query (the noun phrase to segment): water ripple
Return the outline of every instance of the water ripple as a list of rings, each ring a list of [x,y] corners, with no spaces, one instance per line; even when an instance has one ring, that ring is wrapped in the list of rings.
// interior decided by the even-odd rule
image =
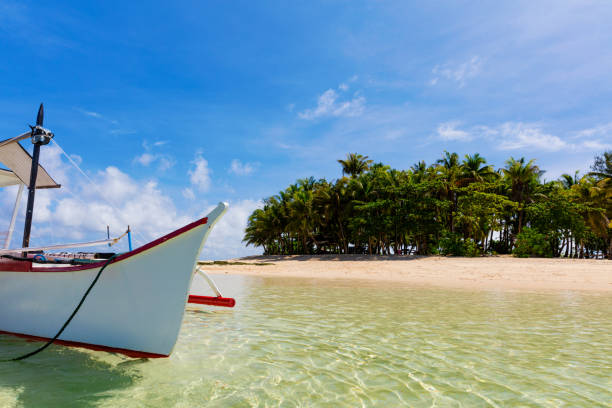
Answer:
[[[29,361],[11,367],[10,373],[0,366],[0,407],[66,406],[179,407],[348,407],[409,406],[413,407],[612,406],[612,297],[574,293],[549,294],[429,289],[387,285],[232,277],[220,277],[223,292],[239,294],[235,310],[204,308],[187,311],[176,351],[168,360],[131,360],[115,355],[55,347]],[[9,356],[32,347],[30,343],[0,335],[0,353]]]

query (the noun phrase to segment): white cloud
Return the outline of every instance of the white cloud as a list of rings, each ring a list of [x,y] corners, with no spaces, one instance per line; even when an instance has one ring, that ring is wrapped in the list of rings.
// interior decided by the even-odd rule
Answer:
[[[232,257],[231,258],[262,253],[262,249],[250,247],[246,248],[242,242],[248,218],[256,208],[261,208],[263,202],[247,199],[234,202],[230,202],[228,211],[218,223],[211,233],[203,250],[201,257],[205,259],[216,259]],[[215,207],[211,205],[203,214],[207,213]]]
[[[125,173],[121,172],[117,167],[109,166],[102,172],[98,172],[99,187],[111,201],[121,202],[134,195],[138,189],[138,184]]]
[[[198,154],[193,162],[195,167],[187,172],[190,177],[190,181],[193,185],[197,187],[199,191],[203,192],[208,191],[211,185],[211,180],[210,175],[211,171],[208,166],[208,162],[202,156]]]
[[[605,136],[610,136],[612,133],[612,122],[607,124],[601,125],[590,128],[584,129],[578,132],[577,133],[577,137],[582,137]]]
[[[339,101],[339,95],[334,89],[329,89],[319,96],[316,107],[312,109],[307,109],[297,114],[301,119],[310,120],[328,116],[341,117],[352,117],[359,116],[364,112],[366,100],[365,97],[356,92],[351,100]]]
[[[558,136],[545,132],[538,124],[518,122],[508,122],[494,126],[479,125],[468,128],[464,130],[458,128],[460,122],[454,121],[439,124],[437,131],[437,135],[439,139],[449,141],[465,141],[480,140],[484,142],[492,143],[496,149],[501,150],[533,149],[540,151],[556,151],[570,147],[575,148],[578,147],[565,141]]]
[[[407,133],[405,129],[392,129],[388,131],[387,131],[384,136],[383,136],[385,140],[388,140],[393,141],[398,140],[405,136],[406,132]]]
[[[83,114],[83,115],[95,118],[109,123],[113,125],[117,125],[120,123],[116,120],[108,118],[104,115],[98,112],[84,109],[80,108],[75,108],[75,109]],[[115,133],[112,130],[111,133]]]
[[[71,154],[70,157],[77,165],[80,165],[82,162],[82,157],[76,154]]]
[[[137,162],[144,166],[149,166],[156,158],[155,156],[149,153],[144,153],[141,155],[136,157],[135,160]]]
[[[342,83],[338,86],[339,89],[343,91],[347,91],[349,88],[348,84]]]
[[[62,189],[38,190],[36,195],[34,224],[31,242],[32,246],[95,240],[106,237],[106,225],[110,226],[111,236],[119,236],[130,224],[135,245],[139,246],[207,214],[214,206],[199,202],[190,209],[177,208],[172,197],[164,192],[155,180],[136,180],[116,167],[109,166],[103,170],[91,175],[92,184],[63,160],[57,147],[49,146],[42,152],[45,167],[62,185]],[[246,248],[242,242],[248,217],[262,203],[247,199],[231,203],[229,211],[216,226],[204,247],[203,257],[218,259],[261,253],[261,248]],[[207,162],[199,155],[194,162],[193,178],[196,184],[203,184],[208,177]],[[6,193],[0,196],[0,205],[2,212],[10,214],[15,198],[15,185],[2,190]],[[21,231],[27,194],[23,194],[20,215],[12,243],[13,248],[21,243]],[[88,250],[106,250],[123,251],[127,249],[127,243],[124,238],[116,247],[94,247]],[[185,198],[195,201],[196,195],[191,188],[184,188],[182,193]],[[208,207],[206,211],[200,213],[201,206]]]
[[[110,225],[111,235],[116,236],[123,233],[129,224],[135,234],[134,239],[139,245],[145,243],[192,221],[195,217],[184,214],[179,214],[171,197],[164,194],[154,180],[136,181],[116,167],[110,166],[92,176],[93,185],[87,180],[81,177],[73,178],[62,178],[62,189],[39,190],[36,195],[34,218],[34,227],[32,231],[32,245],[38,245],[85,240],[95,240],[106,236],[106,225]],[[27,199],[24,194],[21,205],[23,210]],[[20,231],[16,231],[13,242],[17,242]],[[69,169],[65,163],[64,173],[68,173]],[[22,210],[20,215],[22,224],[24,215]],[[51,173],[55,176],[60,173]]]
[[[159,158],[159,162],[158,169],[159,171],[163,172],[169,169],[174,166],[175,162],[174,159],[168,156],[162,156]]]
[[[527,124],[519,122],[507,122],[498,127],[499,148],[502,150],[511,150],[528,148],[532,148],[547,151],[558,151],[568,146],[568,144],[557,136],[543,132],[539,126],[531,124]]]
[[[143,143],[144,153],[134,158],[134,162],[146,167],[156,162],[158,163],[158,171],[162,172],[167,170],[174,166],[175,162],[174,158],[168,154],[162,153],[150,153],[154,148],[162,146],[166,144],[166,141],[159,141],[155,142],[150,146],[145,140]]]
[[[252,173],[255,169],[255,165],[250,163],[243,163],[239,160],[237,159],[233,159],[235,160],[232,160],[229,172],[238,175],[248,175]]]
[[[195,195],[192,189],[190,188],[184,188],[182,191],[182,193],[183,197],[189,200],[193,200],[195,199]]]
[[[612,127],[612,122],[590,128],[588,128],[577,132],[573,139],[579,139],[582,146],[588,149],[595,150],[606,150],[612,148]],[[601,139],[607,141],[602,143]]]
[[[88,116],[90,116],[96,118],[101,118],[103,117],[100,113],[92,111],[83,111],[84,114]]]
[[[461,123],[454,121],[456,122],[448,122],[440,124],[437,129],[438,136],[443,140],[452,141],[468,141],[472,140],[472,135],[465,131],[457,129],[457,126]]]
[[[598,140],[587,140],[582,143],[583,146],[588,149],[595,150],[603,151],[604,150],[612,149],[612,144],[610,143],[604,143]]]
[[[457,83],[459,87],[465,86],[467,80],[476,77],[481,71],[483,60],[478,56],[474,56],[469,60],[460,64],[452,64],[436,65],[431,72],[435,75],[428,83],[433,86],[437,84],[441,78]]]

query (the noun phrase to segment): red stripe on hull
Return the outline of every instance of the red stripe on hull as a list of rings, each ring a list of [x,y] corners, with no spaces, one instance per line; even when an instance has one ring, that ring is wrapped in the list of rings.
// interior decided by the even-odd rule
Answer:
[[[122,354],[134,358],[167,358],[169,355],[158,354],[126,349],[110,347],[106,346],[72,341],[61,340],[57,339],[53,344],[55,344],[72,347],[89,349],[96,351],[102,351]],[[22,338],[32,341],[37,341],[46,342],[50,340],[49,338],[42,337],[10,332],[0,330],[0,334],[4,334]]]
[[[18,261],[0,258],[0,272],[71,272],[98,268],[103,266],[105,261],[81,265],[66,267],[33,267],[31,262],[25,261]],[[117,256],[111,263],[115,263],[133,256],[161,244],[170,239],[171,239],[208,222],[208,218],[205,217],[146,244],[129,252]]]
[[[3,258],[0,258],[0,272],[32,272],[32,263],[28,261],[20,261]]]

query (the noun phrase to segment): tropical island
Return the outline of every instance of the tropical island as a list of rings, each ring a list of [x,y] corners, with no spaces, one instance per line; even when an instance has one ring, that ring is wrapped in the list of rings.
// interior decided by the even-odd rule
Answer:
[[[244,238],[247,245],[262,247],[264,255],[354,254],[373,255],[446,255],[474,257],[484,255],[511,254],[517,257],[556,257],[590,259],[612,259],[612,150],[595,156],[590,172],[581,176],[577,173],[563,175],[557,180],[545,180],[543,170],[532,160],[509,158],[502,168],[496,169],[477,153],[463,156],[445,151],[440,159],[428,166],[423,160],[404,170],[397,170],[356,153],[348,154],[346,158],[338,161],[342,167],[342,177],[336,180],[302,178],[277,194],[264,199],[263,208],[255,210],[249,218]]]

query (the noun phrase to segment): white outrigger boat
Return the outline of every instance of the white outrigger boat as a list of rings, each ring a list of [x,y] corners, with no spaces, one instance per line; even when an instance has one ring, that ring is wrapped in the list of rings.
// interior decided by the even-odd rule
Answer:
[[[42,127],[42,104],[36,126],[29,132],[0,143],[0,161],[11,170],[0,170],[0,187],[20,184],[20,193],[27,179],[30,179],[23,248],[0,250],[0,334],[10,334],[37,340],[62,344],[121,353],[133,357],[168,357],[172,351],[178,336],[187,302],[233,307],[234,299],[221,297],[213,282],[206,276],[217,297],[188,295],[197,258],[211,229],[227,209],[227,204],[221,203],[207,216],[138,248],[120,254],[92,256],[88,259],[54,257],[40,250],[70,247],[65,245],[42,248],[29,248],[29,237],[35,188],[60,187],[38,163],[40,145],[47,144],[54,135]],[[18,141],[31,137],[35,152],[31,157]],[[111,243],[118,239],[76,244],[72,247],[81,247],[90,244]],[[9,244],[16,217],[15,208],[6,242]]]

